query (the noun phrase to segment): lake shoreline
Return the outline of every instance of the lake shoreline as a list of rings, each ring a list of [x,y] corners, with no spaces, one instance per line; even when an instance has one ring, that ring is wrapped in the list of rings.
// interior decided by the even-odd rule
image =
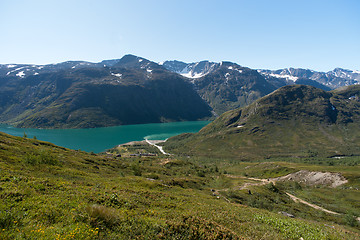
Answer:
[[[0,131],[15,136],[33,138],[43,141],[50,142],[60,146],[76,150],[98,153],[103,152],[116,146],[121,144],[133,141],[141,141],[146,139],[151,140],[163,140],[176,135],[187,132],[197,132],[211,121],[191,121],[187,122],[155,123],[127,125],[108,127],[81,129],[45,129],[23,128],[17,128],[10,125],[0,124]]]

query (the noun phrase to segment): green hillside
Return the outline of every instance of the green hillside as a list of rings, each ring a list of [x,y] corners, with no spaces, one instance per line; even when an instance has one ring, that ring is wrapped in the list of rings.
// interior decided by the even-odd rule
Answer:
[[[335,217],[295,203],[281,190],[276,192],[270,186],[253,186],[251,195],[230,191],[231,187],[251,181],[231,178],[223,171],[240,175],[227,164],[198,163],[185,159],[169,157],[132,157],[126,158],[110,154],[97,155],[63,148],[46,142],[7,135],[0,132],[0,239],[301,239],[359,239],[354,221],[345,221],[344,216]],[[266,194],[282,202],[281,209],[302,216],[294,218],[290,218],[278,213],[278,208],[271,209],[268,202],[262,200]],[[248,198],[248,202],[239,203],[239,197]],[[233,166],[238,171],[246,168],[239,166]],[[262,171],[254,166],[252,173]],[[355,209],[349,205],[347,209]],[[230,190],[220,190],[226,188]]]
[[[324,91],[313,87],[301,85],[294,85],[281,88],[246,107],[227,112],[197,133],[180,135],[169,139],[164,146],[168,152],[184,155],[190,155],[225,158],[250,159],[260,159],[278,157],[328,157],[340,155],[360,155],[360,133],[359,129],[360,119],[360,86],[356,85],[330,92]]]

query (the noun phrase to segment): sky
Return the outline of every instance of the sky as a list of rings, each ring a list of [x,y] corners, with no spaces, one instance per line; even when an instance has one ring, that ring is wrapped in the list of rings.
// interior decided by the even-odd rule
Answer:
[[[117,59],[126,54],[133,54],[157,62],[168,60],[177,60],[187,62],[206,60],[217,62],[224,61],[232,61],[244,66],[256,69],[278,69],[290,67],[305,68],[321,71],[329,71],[337,67],[355,70],[360,70],[360,0],[216,0],[53,0],[0,0],[0,64],[20,63],[35,64],[47,64],[73,60],[96,62],[109,59]]]

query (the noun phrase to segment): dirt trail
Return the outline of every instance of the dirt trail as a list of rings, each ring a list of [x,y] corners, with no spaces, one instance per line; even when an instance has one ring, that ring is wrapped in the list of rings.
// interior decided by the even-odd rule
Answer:
[[[314,204],[312,204],[293,195],[289,193],[285,192],[294,202],[299,202],[309,206],[315,209],[323,211],[327,213],[336,215],[340,215],[340,213],[334,212],[321,207]]]
[[[240,187],[240,190],[245,189],[250,186],[256,186],[265,185],[271,183],[275,184],[276,182],[276,180],[274,179],[263,179],[248,177],[238,176],[226,174],[227,177],[232,178],[237,178],[249,180],[258,181],[260,182],[250,183],[246,183]]]

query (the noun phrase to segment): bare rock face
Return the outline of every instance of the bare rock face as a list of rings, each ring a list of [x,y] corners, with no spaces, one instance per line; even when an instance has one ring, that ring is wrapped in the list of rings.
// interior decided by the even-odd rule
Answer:
[[[289,174],[285,176],[278,178],[278,181],[294,181],[308,185],[324,185],[329,186],[334,188],[343,184],[347,183],[348,181],[346,178],[339,173],[323,172],[313,172],[305,170],[302,170],[295,173]]]

